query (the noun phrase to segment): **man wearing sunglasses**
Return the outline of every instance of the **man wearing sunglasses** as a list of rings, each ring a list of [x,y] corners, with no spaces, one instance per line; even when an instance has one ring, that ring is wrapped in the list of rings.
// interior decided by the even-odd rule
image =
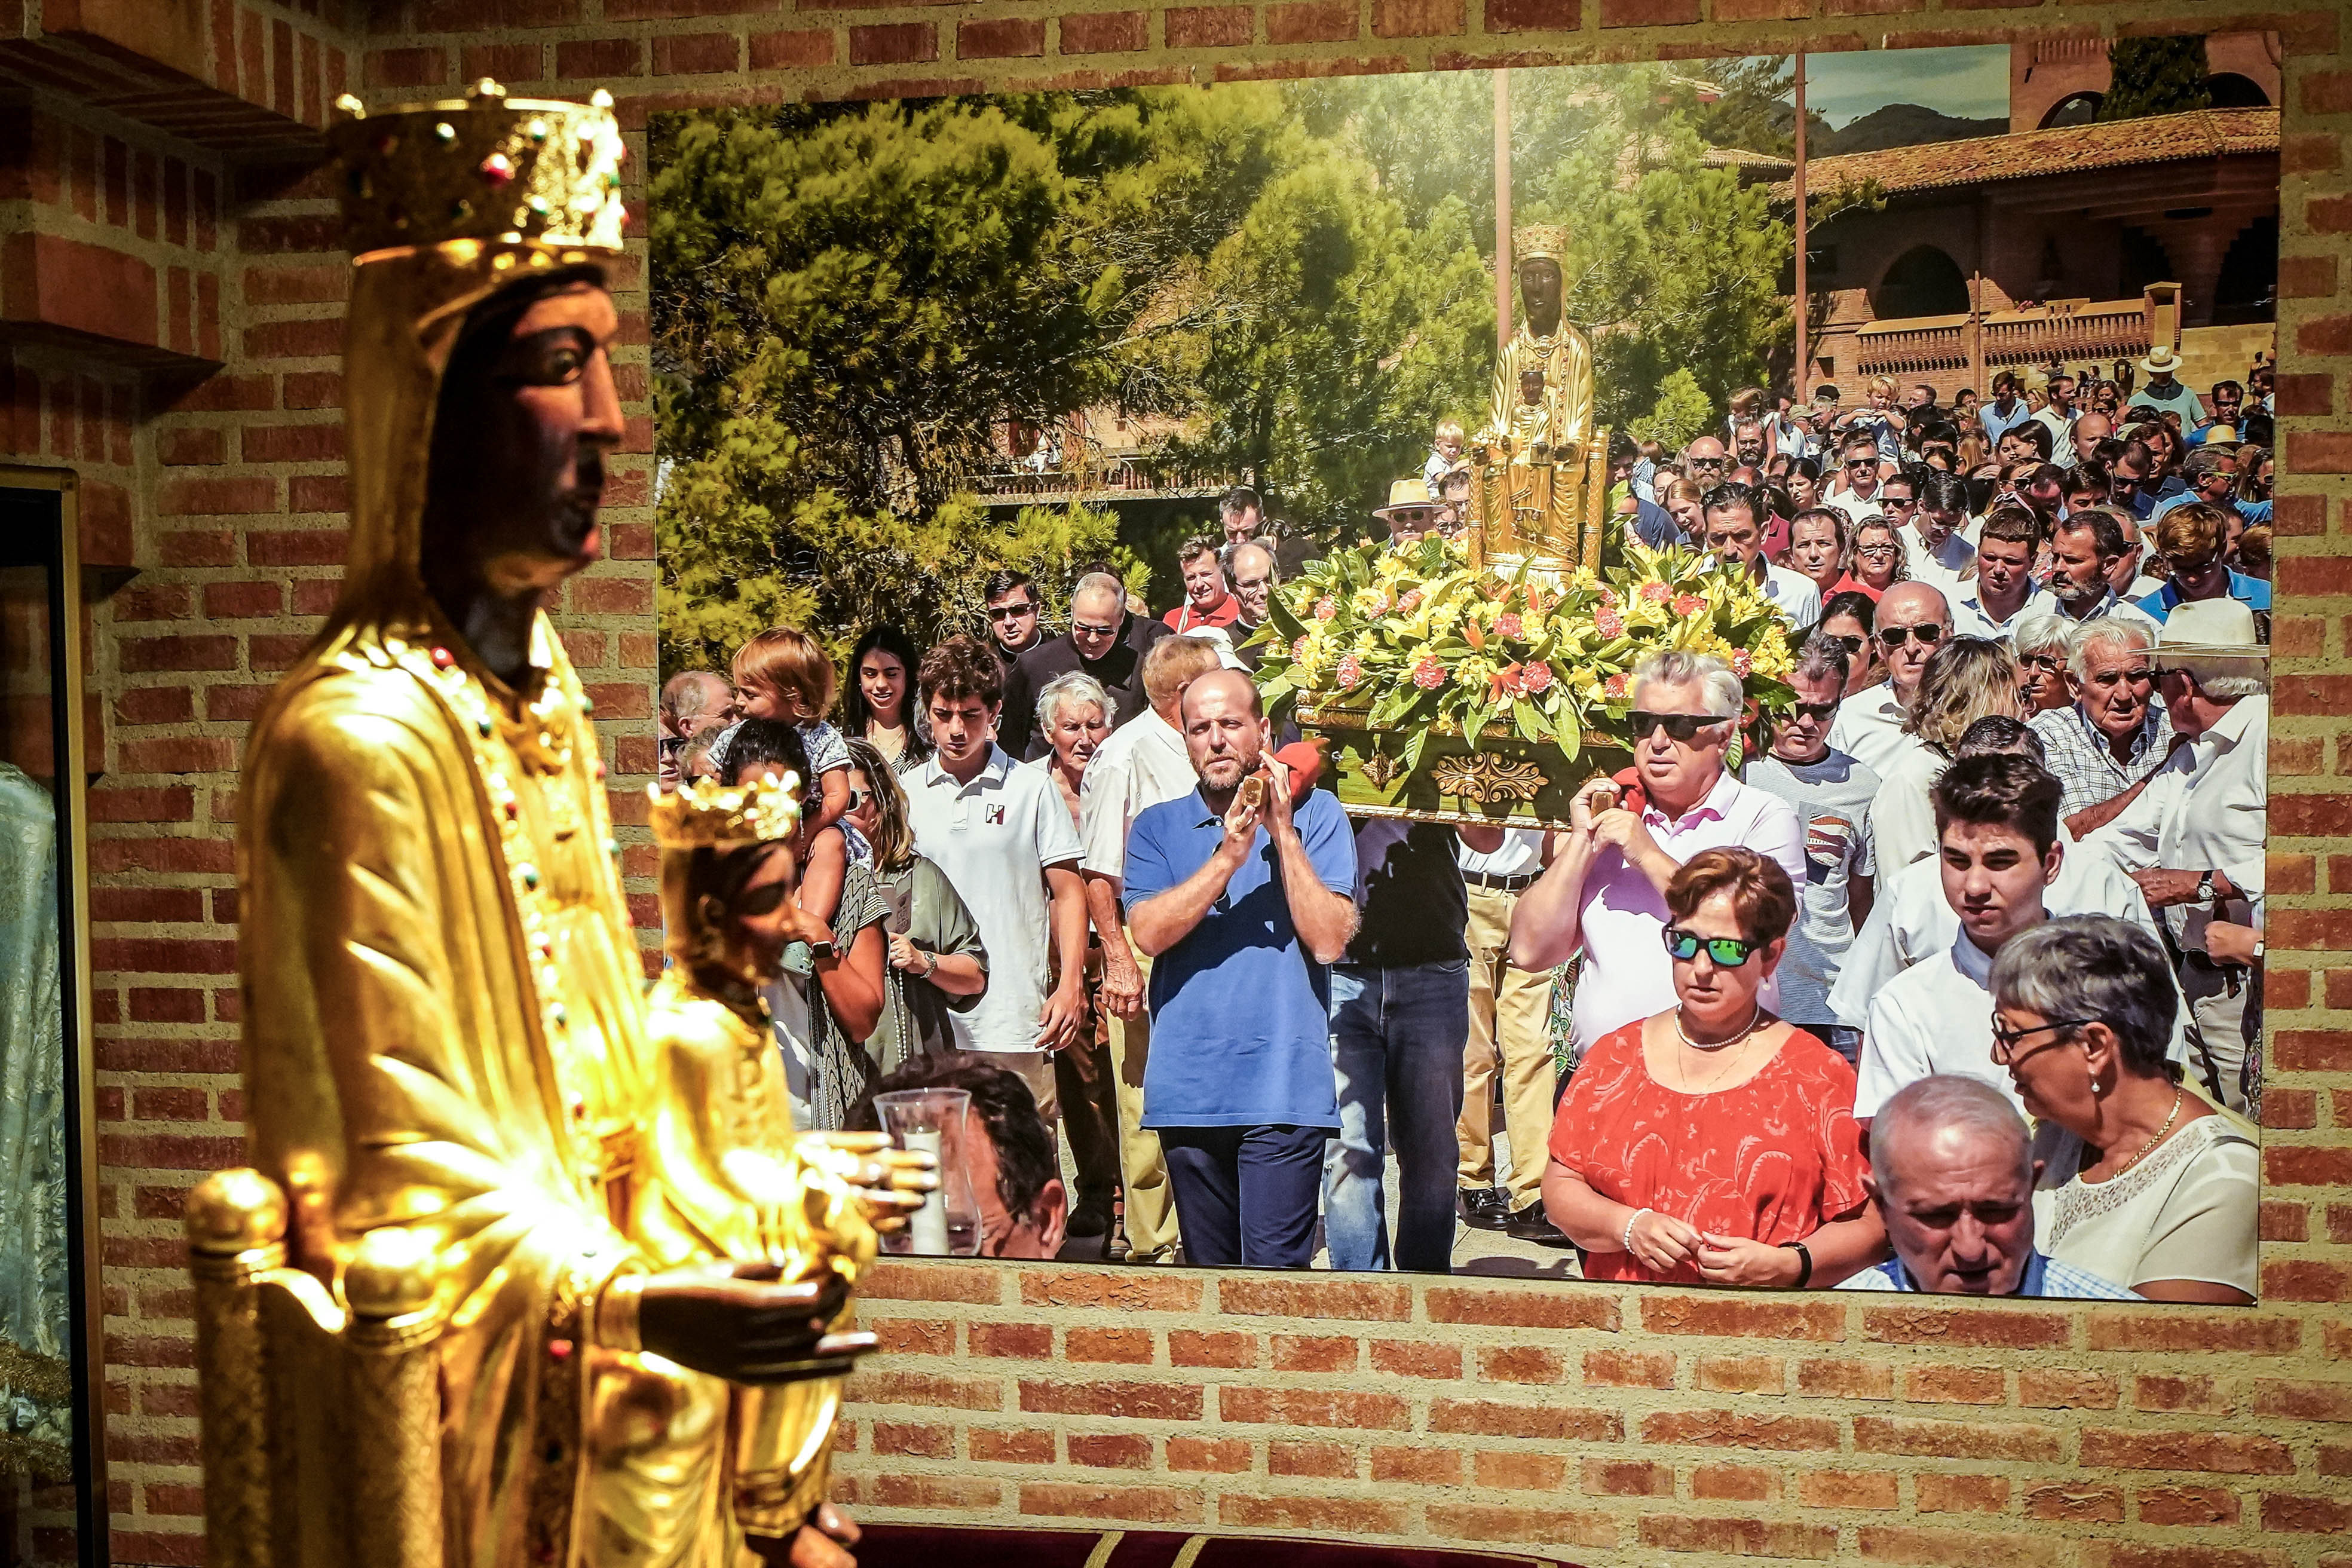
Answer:
[[[1580,950],[1584,963],[1573,1001],[1573,1048],[1578,1054],[1605,1034],[1676,1005],[1672,967],[1662,943],[1667,915],[1664,891],[1681,865],[1705,848],[1745,846],[1779,862],[1795,884],[1806,878],[1801,829],[1787,802],[1733,779],[1723,760],[1745,699],[1740,679],[1718,658],[1676,651],[1646,658],[1633,672],[1634,797],[1606,778],[1589,780],[1571,804],[1571,827],[1551,836],[1549,867],[1521,897],[1511,925],[1511,962],[1526,970],[1549,970]],[[1778,1008],[1778,982],[1767,982],[1762,1005]]]
[[[1141,679],[1142,651],[1125,635],[1128,621],[1125,589],[1116,577],[1094,572],[1080,578],[1071,597],[1069,630],[1066,635],[1043,641],[1020,656],[1003,686],[1003,709],[998,729],[999,743],[1019,760],[1033,760],[1051,752],[1036,711],[1035,695],[1060,676],[1076,671],[1093,677],[1112,698],[1115,711],[1108,715],[1115,729],[1129,722],[1150,704]],[[1163,625],[1152,624],[1159,637],[1170,636]]]
[[[1936,1073],[1959,1074],[1991,1084],[2022,1110],[2005,1069],[1992,1060],[1990,973],[1992,961],[2005,942],[2045,920],[2044,897],[2063,861],[2058,813],[2063,793],[2055,778],[2023,756],[1983,755],[1957,760],[1933,787],[1942,889],[1961,929],[1948,951],[1907,968],[1870,1000],[1857,1078],[1856,1120],[1867,1121],[1897,1089]]]
[[[1915,743],[1902,730],[1929,656],[1951,630],[1952,614],[1943,591],[1928,584],[1901,581],[1883,594],[1874,617],[1873,636],[1886,663],[1888,679],[1844,699],[1828,738],[1831,747],[1854,757],[1882,778]]]
[[[1015,659],[1042,641],[1039,615],[1042,601],[1036,585],[1027,574],[1006,568],[992,574],[985,585],[985,604],[991,641],[1005,674],[1009,676]]]
[[[2173,733],[2168,711],[2156,694],[2156,676],[2151,660],[2152,629],[2137,619],[2106,616],[2083,624],[2069,632],[2065,649],[2066,677],[2074,700],[2070,706],[2034,715],[2030,724],[2042,741],[2047,765],[2064,787],[2062,815],[2069,817],[2116,797],[2159,766],[2171,748]]]
[[[1729,466],[1724,443],[1715,436],[1706,435],[1696,438],[1685,447],[1681,464],[1685,476],[1704,488],[1711,489],[1723,481]]]
[[[1776,722],[1770,754],[1748,763],[1745,783],[1782,798],[1794,810],[1803,829],[1806,877],[1797,884],[1801,910],[1780,970],[1782,1017],[1822,1039],[1853,1064],[1858,1058],[1861,1031],[1842,1023],[1828,1004],[1840,960],[1872,909],[1874,864],[1865,824],[1882,781],[1871,769],[1830,745],[1829,734],[1848,672],[1850,658],[1840,641],[1818,635],[1804,645],[1787,680],[1796,695],[1796,705]]]
[[[1851,430],[1840,444],[1843,485],[1822,496],[1825,503],[1843,510],[1855,525],[1886,510],[1881,496],[1881,456],[1877,437],[1867,430]]]
[[[2258,627],[2267,634],[2267,619],[2271,607],[2271,584],[2262,579],[2244,575],[2229,568],[2225,549],[2229,521],[2219,508],[2199,501],[2166,513],[2152,525],[2157,551],[2170,572],[2170,581],[2137,603],[2137,609],[2161,625],[2184,603],[2207,600],[2234,599],[2256,616]]]

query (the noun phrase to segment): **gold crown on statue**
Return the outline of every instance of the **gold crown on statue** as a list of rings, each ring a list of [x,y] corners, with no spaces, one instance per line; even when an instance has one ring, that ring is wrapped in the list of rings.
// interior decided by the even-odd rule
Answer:
[[[1559,261],[1564,257],[1566,238],[1564,226],[1554,225],[1532,225],[1514,229],[1513,240],[1515,260],[1549,259]]]
[[[347,117],[327,129],[342,173],[341,205],[354,254],[396,247],[430,247],[453,240],[530,242],[618,250],[625,219],[619,170],[626,156],[609,92],[598,89],[588,103],[509,99],[499,83],[485,78],[464,99],[371,110],[348,93],[336,105]]]
[[[664,849],[687,849],[781,840],[791,837],[799,824],[801,810],[798,775],[788,771],[734,787],[723,786],[708,778],[667,793],[649,784],[649,823],[657,844]]]

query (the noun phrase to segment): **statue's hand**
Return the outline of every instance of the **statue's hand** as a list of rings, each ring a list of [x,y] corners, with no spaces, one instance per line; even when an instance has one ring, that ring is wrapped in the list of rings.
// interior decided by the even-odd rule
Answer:
[[[645,1350],[708,1374],[744,1383],[784,1382],[847,1373],[855,1358],[877,1347],[877,1336],[866,1332],[830,1333],[828,1328],[848,1300],[849,1287],[836,1276],[808,1282],[782,1282],[772,1262],[672,1268],[646,1280],[639,1310],[639,1339]]]

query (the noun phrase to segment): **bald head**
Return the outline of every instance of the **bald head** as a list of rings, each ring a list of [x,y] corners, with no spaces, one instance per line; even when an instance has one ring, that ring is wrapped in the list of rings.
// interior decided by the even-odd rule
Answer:
[[[1914,1081],[1884,1102],[1870,1122],[1871,1169],[1864,1178],[1895,1254],[1918,1290],[1930,1293],[2006,1295],[2019,1291],[2034,1249],[2034,1216],[2032,1199],[2036,1173],[2028,1130],[2007,1097],[1987,1081],[1956,1075],[1937,1075]]]
[[[733,694],[729,680],[712,671],[687,671],[676,676],[664,685],[661,694],[661,714],[675,733],[690,733],[693,720],[719,718]]]
[[[1188,724],[1200,706],[1213,699],[1215,706],[1240,705],[1252,719],[1263,719],[1262,700],[1254,681],[1244,672],[1220,667],[1195,676],[1184,688],[1181,699],[1181,715]],[[1190,639],[1204,649],[1212,665],[1219,665],[1213,646],[1202,639]]]
[[[1890,688],[1899,702],[1907,708],[1918,685],[1929,655],[1950,633],[1952,617],[1947,598],[1937,588],[1924,583],[1900,582],[1890,587],[1882,596],[1873,623],[1888,667]]]
[[[1257,770],[1267,740],[1257,688],[1244,673],[1220,668],[1198,676],[1184,689],[1181,700],[1181,727],[1191,760],[1210,804],[1221,813],[1242,780]]]

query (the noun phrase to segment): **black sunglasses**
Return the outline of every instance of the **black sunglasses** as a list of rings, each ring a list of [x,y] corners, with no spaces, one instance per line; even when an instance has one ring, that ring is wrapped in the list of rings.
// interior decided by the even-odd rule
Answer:
[[[1036,613],[1037,606],[1034,604],[1023,604],[1016,605],[991,606],[986,613],[991,620],[1008,620]]]
[[[1947,628],[1938,624],[1928,623],[1916,626],[1879,628],[1875,634],[1882,646],[1890,651],[1902,647],[1910,637],[1916,637],[1923,647],[1932,645],[1941,639]]]
[[[1792,718],[1829,721],[1833,717],[1840,705],[1836,700],[1816,703],[1801,701],[1793,704],[1790,712]]]
[[[1646,740],[1656,729],[1663,728],[1672,741],[1684,743],[1691,742],[1701,730],[1731,721],[1727,716],[1716,716],[1654,713],[1636,710],[1631,714],[1636,741]]]
[[[1663,932],[1664,945],[1671,957],[1678,961],[1689,962],[1704,946],[1716,965],[1735,969],[1744,964],[1750,955],[1767,944],[1737,938],[1704,938],[1677,927],[1669,926]]]
[[[1842,647],[1849,658],[1858,655],[1867,641],[1867,636],[1859,634],[1831,634],[1824,632],[1818,632],[1813,635],[1817,639],[1836,644]]]

